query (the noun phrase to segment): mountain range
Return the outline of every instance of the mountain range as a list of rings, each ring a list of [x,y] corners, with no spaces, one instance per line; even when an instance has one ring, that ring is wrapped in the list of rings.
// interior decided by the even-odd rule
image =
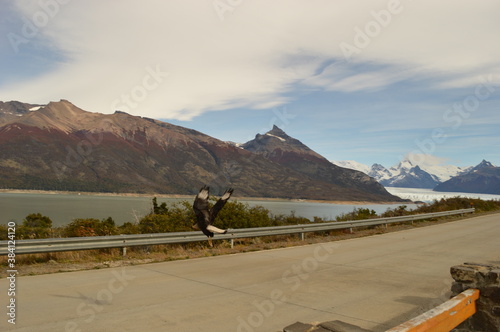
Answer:
[[[387,168],[379,164],[374,164],[370,167],[366,165],[353,161],[333,161],[336,165],[361,171],[376,179],[381,184],[388,187],[427,188],[435,191],[448,192],[480,193],[487,194],[500,194],[500,167],[497,167],[485,160],[475,166],[465,167],[459,167],[451,165],[431,165],[427,164],[419,165],[412,163],[409,159],[405,159],[393,167]]]
[[[392,195],[374,179],[364,173],[335,165],[277,127],[262,135],[257,133],[255,139],[239,146],[222,141],[194,130],[154,119],[137,116],[118,111],[113,114],[92,113],[79,108],[65,99],[45,105],[16,102],[0,102],[0,188],[103,192],[163,194],[194,194],[205,184],[210,185],[214,194],[220,194],[226,187],[235,187],[237,196],[354,201],[391,202],[403,201],[398,197]]]
[[[500,167],[497,167],[484,159],[482,162],[467,172],[458,176],[452,178],[438,185],[434,189],[435,191],[448,192],[457,192],[455,191],[470,193],[479,193],[500,195]]]

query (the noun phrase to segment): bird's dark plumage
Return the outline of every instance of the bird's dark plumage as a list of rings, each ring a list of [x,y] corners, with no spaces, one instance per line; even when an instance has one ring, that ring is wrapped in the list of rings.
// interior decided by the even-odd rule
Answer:
[[[211,239],[215,233],[223,234],[227,232],[227,230],[222,230],[212,225],[217,215],[222,208],[230,197],[234,190],[235,189],[229,188],[210,210],[208,201],[209,193],[209,187],[203,186],[200,190],[195,199],[193,206],[197,221],[197,225],[200,230],[209,238],[209,242],[211,246]]]

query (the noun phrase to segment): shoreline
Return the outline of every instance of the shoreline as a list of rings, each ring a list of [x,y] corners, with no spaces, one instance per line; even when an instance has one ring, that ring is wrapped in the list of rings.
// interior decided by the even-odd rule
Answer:
[[[170,198],[176,198],[193,199],[196,195],[166,194],[161,194],[153,193],[149,194],[131,193],[115,193],[93,192],[58,191],[54,190],[40,190],[18,189],[0,189],[0,193],[13,194],[32,194],[55,195],[72,195],[79,196],[83,195],[90,196],[117,197],[147,197]],[[418,204],[412,201],[405,202],[377,201],[345,201],[341,200],[337,201],[329,200],[299,199],[293,199],[265,197],[255,197],[233,196],[234,199],[246,201],[267,201],[290,202],[299,202],[320,203],[344,205],[371,205],[378,204],[376,205],[411,204]]]

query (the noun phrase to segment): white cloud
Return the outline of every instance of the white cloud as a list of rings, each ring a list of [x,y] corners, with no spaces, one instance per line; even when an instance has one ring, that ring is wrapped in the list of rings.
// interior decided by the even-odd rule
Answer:
[[[440,88],[475,85],[478,76],[500,72],[500,45],[496,41],[500,23],[495,15],[500,10],[498,1],[484,1],[480,4],[463,1],[402,1],[390,17],[382,17],[396,1],[375,1],[360,3],[324,1],[245,1],[222,14],[214,9],[214,1],[159,1],[141,2],[126,0],[120,2],[95,0],[82,2],[73,1],[61,6],[36,37],[67,57],[53,72],[0,89],[0,94],[11,99],[42,103],[64,98],[87,110],[108,113],[117,108],[145,116],[187,120],[206,111],[244,107],[257,109],[274,107],[289,101],[287,94],[293,91],[296,82],[320,88],[345,92],[378,89],[412,77],[454,75],[450,82],[439,80]],[[371,33],[370,42],[349,60],[346,66],[330,66],[320,75],[313,75],[325,61],[345,58],[340,46],[343,42],[355,45],[358,28]],[[39,1],[18,2],[22,15],[29,18],[42,9]],[[163,75],[156,81],[146,76],[157,67]],[[372,69],[368,71],[358,70],[356,66],[368,62]],[[374,28],[379,23],[379,31],[366,29]]]
[[[307,78],[303,81],[304,84],[324,88],[328,90],[350,92],[368,90],[375,90],[386,87],[392,84],[415,77],[419,71],[415,69],[406,69],[399,67],[393,67],[385,65],[371,66],[376,68],[360,70],[357,66],[343,61],[329,66],[318,75]]]
[[[406,156],[407,159],[413,160],[411,159],[417,160],[419,161],[418,165],[421,166],[428,166],[426,167],[435,166],[446,165],[449,161],[449,159],[428,154],[419,154],[415,153],[411,154],[411,153]]]

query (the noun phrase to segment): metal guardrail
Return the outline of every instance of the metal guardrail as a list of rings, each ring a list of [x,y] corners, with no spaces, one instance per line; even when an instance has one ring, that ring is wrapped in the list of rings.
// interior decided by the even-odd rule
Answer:
[[[206,241],[207,237],[197,230],[192,232],[183,232],[161,233],[128,235],[61,238],[16,240],[14,247],[10,241],[0,241],[0,255],[8,255],[8,248],[15,248],[15,254],[26,254],[95,249],[110,248],[124,248],[134,246],[166,244]],[[216,240],[245,238],[278,235],[295,234],[303,234],[309,232],[327,231],[341,229],[351,229],[357,227],[363,227],[405,222],[469,213],[473,213],[475,208],[448,211],[386,218],[380,218],[352,221],[290,225],[284,226],[234,229],[230,229],[227,234],[217,235]]]

